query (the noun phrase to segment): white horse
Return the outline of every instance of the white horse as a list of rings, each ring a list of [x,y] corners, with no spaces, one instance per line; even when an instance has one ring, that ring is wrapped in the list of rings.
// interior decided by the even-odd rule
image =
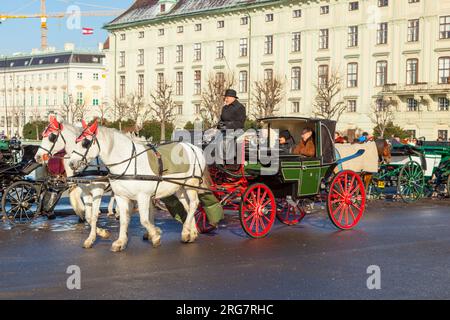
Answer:
[[[177,149],[181,148],[188,159],[188,172],[165,175],[165,179],[171,178],[176,179],[176,183],[166,181],[144,180],[135,179],[134,176],[158,176],[159,174],[152,171],[149,161],[151,155],[147,154],[148,147],[135,141],[130,137],[114,129],[99,127],[96,120],[77,140],[77,145],[70,159],[70,166],[75,170],[83,169],[92,159],[99,157],[111,172],[110,183],[114,192],[120,216],[120,232],[119,237],[112,245],[111,250],[117,252],[125,249],[128,241],[127,233],[130,220],[132,200],[137,200],[141,223],[145,228],[155,248],[161,245],[161,230],[154,225],[154,211],[153,199],[158,199],[176,195],[188,214],[182,230],[181,239],[183,243],[194,242],[198,236],[194,215],[199,203],[198,194],[199,188],[208,189],[209,181],[206,166],[206,162],[201,149],[186,143],[177,143]]]
[[[101,238],[108,238],[111,234],[106,230],[96,227],[98,217],[102,198],[109,185],[107,182],[96,182],[88,185],[79,185],[72,187],[69,191],[69,196],[70,202],[77,216],[82,220],[86,220],[90,226],[95,225],[88,238],[83,245],[84,248],[92,248],[98,234]],[[71,154],[76,145],[74,140],[81,134],[82,130],[67,123],[60,123],[56,118],[51,116],[49,125],[44,132],[42,141],[40,147],[36,153],[35,158],[38,163],[44,163],[49,157],[53,156],[58,152],[64,149],[69,156]],[[69,158],[64,158],[63,161],[65,170],[68,177],[74,176],[74,171],[69,167]]]

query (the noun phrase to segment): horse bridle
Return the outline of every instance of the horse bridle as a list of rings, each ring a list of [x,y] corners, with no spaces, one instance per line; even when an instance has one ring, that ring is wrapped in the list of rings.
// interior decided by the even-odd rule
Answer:
[[[85,137],[82,141],[82,147],[86,150],[84,154],[81,153],[75,150],[72,152],[75,154],[81,156],[81,161],[84,165],[88,165],[89,163],[87,156],[87,155],[95,141],[97,145],[99,150],[99,154],[101,152],[101,148],[97,138],[97,134],[91,134],[92,140],[89,139]],[[88,129],[89,128],[84,129],[80,137],[81,137],[85,134]]]
[[[58,127],[56,131],[59,133],[57,134],[56,134],[53,132],[52,132],[47,136],[48,140],[52,143],[52,145],[50,149],[47,149],[41,146],[38,146],[45,151],[52,157],[55,156],[51,153],[54,151],[56,144],[61,136],[61,138],[63,141],[64,142],[64,146],[66,146],[66,140],[63,135],[62,133],[62,129],[61,124],[58,124]],[[49,125],[45,131],[44,132],[44,133],[49,129],[51,125]]]

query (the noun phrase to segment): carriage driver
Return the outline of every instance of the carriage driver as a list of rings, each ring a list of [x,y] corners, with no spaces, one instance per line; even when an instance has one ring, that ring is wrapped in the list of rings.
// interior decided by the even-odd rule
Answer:
[[[227,89],[224,95],[224,100],[225,106],[223,107],[222,112],[218,126],[218,129],[222,130],[231,129],[237,130],[240,129],[244,129],[244,126],[246,118],[246,112],[245,108],[238,100],[236,91],[232,89]]]

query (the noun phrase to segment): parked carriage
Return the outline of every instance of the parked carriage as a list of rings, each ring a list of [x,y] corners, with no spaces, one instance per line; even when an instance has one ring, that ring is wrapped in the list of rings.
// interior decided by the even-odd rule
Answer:
[[[364,185],[359,175],[352,171],[346,170],[335,173],[335,167],[341,163],[360,156],[361,152],[344,159],[336,160],[333,140],[336,123],[332,121],[293,117],[273,117],[260,120],[262,127],[262,131],[266,133],[266,144],[253,150],[250,143],[246,142],[244,155],[257,154],[274,149],[277,137],[276,130],[289,130],[296,142],[300,141],[301,132],[305,128],[313,129],[316,149],[316,156],[311,158],[290,154],[280,154],[278,161],[275,166],[265,165],[260,162],[250,163],[246,157],[240,166],[213,165],[209,167],[214,183],[212,187],[213,192],[225,209],[239,212],[240,221],[243,229],[251,238],[260,238],[266,236],[272,227],[276,216],[283,224],[292,225],[300,223],[306,214],[306,209],[302,204],[322,197],[326,199],[328,215],[333,224],[339,229],[346,230],[354,228],[360,221],[364,213],[366,197]],[[201,206],[196,213],[197,226],[201,232],[208,232],[212,230],[205,211]]]
[[[442,197],[446,196],[450,197],[450,142],[439,142],[419,140],[418,147],[425,157],[427,168],[425,172],[425,195],[432,196],[434,195]]]
[[[408,145],[393,146],[391,153],[392,157],[390,163],[381,163],[378,173],[374,175],[369,188],[369,194],[371,197],[378,198],[389,196],[399,196],[404,202],[409,203],[416,201],[423,197],[425,184],[425,175],[427,171],[427,164],[424,153],[419,148]]]

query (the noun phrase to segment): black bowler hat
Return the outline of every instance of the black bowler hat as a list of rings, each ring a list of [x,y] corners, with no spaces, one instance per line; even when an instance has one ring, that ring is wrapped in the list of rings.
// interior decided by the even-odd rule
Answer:
[[[237,99],[238,99],[237,94],[237,92],[236,91],[232,89],[228,89],[228,91],[227,89],[224,95],[224,97],[233,97]]]

